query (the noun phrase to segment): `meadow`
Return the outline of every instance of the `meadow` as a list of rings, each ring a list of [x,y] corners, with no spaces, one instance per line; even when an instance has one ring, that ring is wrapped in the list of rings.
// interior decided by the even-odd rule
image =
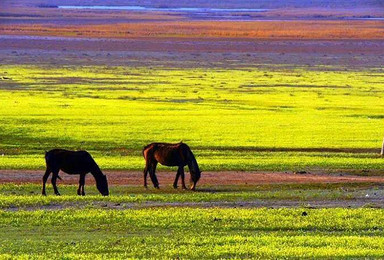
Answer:
[[[104,66],[57,66],[40,64],[36,65],[0,65],[0,115],[0,140],[0,169],[44,169],[44,151],[57,147],[72,149],[85,149],[91,152],[102,169],[141,170],[144,163],[141,153],[142,146],[154,141],[177,142],[182,140],[191,146],[203,170],[269,170],[274,171],[297,170],[313,170],[334,171],[347,170],[360,173],[363,169],[380,170],[384,168],[379,152],[383,135],[382,119],[384,86],[382,68],[362,70],[355,70],[329,66],[306,67],[268,66],[237,69],[229,68],[183,68]]]
[[[242,12],[218,13],[102,11],[59,9],[58,5],[96,4],[92,1],[58,0],[2,0],[0,7],[0,259],[279,259],[316,258],[337,259],[384,258],[384,219],[383,158],[379,155],[384,133],[383,14],[382,4],[378,0],[302,1],[200,1],[139,1],[138,5],[231,8],[266,8],[266,12],[250,13]],[[196,192],[171,187],[176,169],[159,166],[160,189],[142,187],[143,156],[141,150],[148,142],[183,142],[191,147],[203,172]],[[44,152],[54,148],[89,151],[108,178],[110,195],[101,197],[91,176],[86,177],[85,196],[76,195],[78,177],[61,173],[58,187],[62,196],[54,196],[51,183],[47,183],[47,196],[41,196],[41,180],[45,166]],[[113,0],[113,5],[131,5],[133,1]]]
[[[87,196],[74,195],[77,188],[73,185],[60,185],[61,196],[53,196],[52,189],[48,184],[48,196],[40,196],[40,184],[0,184],[0,258],[33,259],[106,259],[148,258],[165,259],[175,258],[198,259],[239,258],[253,259],[278,258],[338,258],[342,259],[357,258],[380,258],[384,254],[383,241],[383,230],[384,210],[372,208],[382,205],[367,203],[358,209],[355,201],[365,201],[365,194],[383,196],[382,186],[368,183],[332,184],[285,184],[250,186],[206,186],[197,192],[175,190],[170,187],[166,187],[159,190],[148,190],[135,186],[111,186],[111,196],[105,197],[99,195],[95,186],[86,186]],[[322,201],[334,203],[332,208],[315,208],[316,203]],[[297,205],[296,208],[282,208],[281,205]],[[264,205],[261,209],[256,205]]]
[[[96,259],[115,258],[119,259],[134,258],[177,258],[200,259],[237,258],[257,259],[274,258],[336,258],[340,259],[361,258],[381,258],[384,253],[383,223],[384,215],[382,210],[372,209],[255,209],[219,208],[203,209],[199,208],[172,207],[168,208],[153,208],[118,210],[93,209],[50,211],[43,210],[10,212],[0,210],[0,258],[26,258],[43,259],[50,258],[73,259],[91,258]]]

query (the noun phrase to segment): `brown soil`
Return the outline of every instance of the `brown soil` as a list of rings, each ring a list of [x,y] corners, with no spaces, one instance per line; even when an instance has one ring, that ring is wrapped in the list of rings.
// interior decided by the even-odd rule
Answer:
[[[227,202],[223,201],[217,202],[156,202],[134,203],[125,203],[103,202],[96,201],[92,203],[92,208],[99,208],[120,210],[129,209],[135,209],[159,207],[181,207],[204,208],[266,208],[308,208],[312,209],[317,208],[357,208],[362,207],[379,208],[383,208],[383,200],[380,198],[359,198],[354,200],[326,200],[308,201],[286,200],[263,200],[247,201]],[[90,205],[85,203],[66,203],[64,204],[53,204],[37,206],[23,207],[15,207],[5,208],[2,210],[12,211],[25,210],[29,211],[40,210],[54,210],[90,208]]]
[[[124,23],[112,25],[96,25],[54,26],[50,24],[34,25],[18,24],[6,25],[0,24],[0,33],[4,35],[26,35],[49,36],[89,37],[106,38],[158,37],[216,37],[260,39],[328,39],[373,39],[382,40],[384,34],[383,21],[318,21],[309,20],[305,21],[284,21],[284,26],[282,26],[282,21],[257,21],[247,22],[239,21],[235,23],[230,21],[218,21],[199,22],[190,21],[164,22]]]
[[[263,173],[265,172],[248,172],[224,171],[222,172],[203,172],[199,185],[251,185],[274,184],[317,183],[384,183],[384,176],[356,176],[344,174],[333,175],[327,174],[314,174],[310,173],[302,174],[275,172]],[[34,170],[0,170],[0,183],[41,183],[42,178],[44,171]],[[108,177],[109,184],[118,185],[142,185],[143,181],[143,173],[135,171],[128,172],[126,171],[106,171],[105,173]],[[157,176],[161,185],[168,185],[172,184],[175,176],[175,172],[158,172]],[[60,176],[64,179],[60,182],[63,184],[76,184],[78,181],[78,176],[74,175],[68,175],[60,172]],[[93,178],[87,176],[87,183],[94,183]],[[189,179],[189,175],[187,172],[187,179]]]

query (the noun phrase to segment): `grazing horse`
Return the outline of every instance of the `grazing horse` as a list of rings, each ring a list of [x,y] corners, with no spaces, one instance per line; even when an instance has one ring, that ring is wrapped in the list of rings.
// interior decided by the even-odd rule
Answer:
[[[146,165],[144,171],[144,187],[147,187],[147,174],[149,173],[152,182],[155,188],[159,188],[159,184],[155,173],[157,164],[158,162],[163,165],[168,166],[179,166],[173,185],[174,188],[177,188],[177,183],[180,176],[182,183],[182,188],[186,189],[184,177],[184,166],[188,165],[190,172],[192,183],[191,190],[195,190],[196,184],[200,178],[201,172],[198,165],[194,155],[187,144],[181,142],[176,144],[162,143],[152,143],[144,147],[143,151],[143,155],[146,161]]]
[[[85,178],[86,174],[90,172],[96,180],[96,185],[99,192],[104,196],[109,195],[108,184],[106,176],[102,172],[90,154],[86,151],[72,151],[61,149],[54,149],[45,153],[46,167],[45,173],[43,177],[43,181],[42,194],[46,196],[45,185],[50,174],[52,171],[52,177],[51,181],[53,186],[54,192],[56,195],[60,195],[56,185],[57,178],[60,178],[58,174],[60,170],[68,174],[80,174],[79,187],[76,194],[85,196],[84,188],[85,182]]]

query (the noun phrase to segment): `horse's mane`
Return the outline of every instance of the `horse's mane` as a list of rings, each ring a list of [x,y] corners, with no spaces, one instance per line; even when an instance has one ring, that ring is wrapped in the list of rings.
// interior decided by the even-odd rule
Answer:
[[[186,150],[188,158],[189,158],[191,164],[190,164],[194,169],[196,171],[200,172],[200,170],[196,159],[192,151],[188,145],[184,144],[183,144]]]
[[[101,175],[99,174],[103,175],[103,174],[100,168],[93,158],[91,157],[93,165],[94,170],[92,170],[94,171],[90,173],[93,174],[95,177],[96,179],[96,176]]]
[[[157,142],[151,143],[143,147],[142,152],[144,156],[144,151],[150,147],[152,146],[163,145],[178,145],[182,144],[185,145],[182,140],[178,143],[165,143]],[[189,150],[189,147],[188,148]]]

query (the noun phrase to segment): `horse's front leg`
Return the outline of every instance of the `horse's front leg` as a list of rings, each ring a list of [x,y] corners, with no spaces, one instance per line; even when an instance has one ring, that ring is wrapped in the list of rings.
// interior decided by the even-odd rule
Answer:
[[[54,190],[54,192],[56,195],[60,195],[60,194],[56,185],[56,183],[59,171],[57,170],[58,171],[53,171],[52,176],[51,182]]]
[[[185,180],[184,167],[179,167],[180,171],[180,173],[182,184],[182,189],[187,189],[186,185],[185,184]]]
[[[183,167],[181,166],[180,166],[177,171],[177,173],[174,181],[173,186],[176,190],[177,186],[178,188],[177,183],[181,173],[181,171]]]
[[[49,168],[47,166],[47,168],[43,177],[43,182],[42,191],[42,195],[46,195],[46,183],[49,176],[51,172]]]
[[[77,194],[80,195],[84,196],[85,194],[84,188],[85,182],[85,176],[87,175],[83,174],[80,174],[79,185],[79,187],[77,191]]]

